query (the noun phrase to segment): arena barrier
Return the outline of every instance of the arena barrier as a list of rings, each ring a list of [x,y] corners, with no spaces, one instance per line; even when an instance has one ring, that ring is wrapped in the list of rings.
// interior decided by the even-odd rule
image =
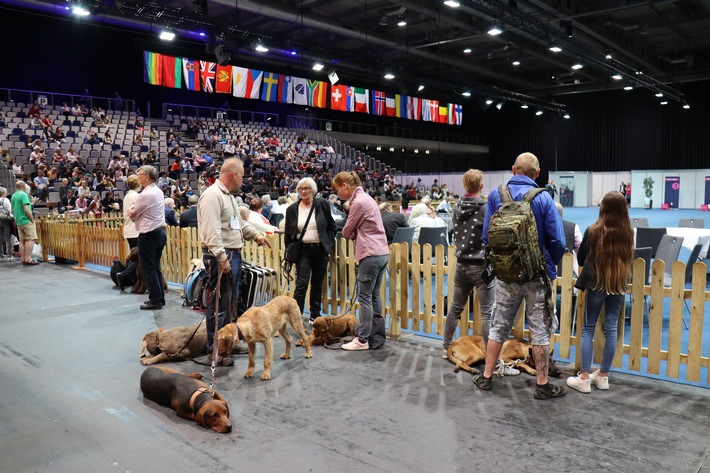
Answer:
[[[693,264],[691,289],[685,289],[685,262],[677,261],[672,264],[672,285],[664,288],[664,261],[653,261],[650,286],[644,285],[645,261],[637,258],[633,264],[632,281],[629,285],[630,321],[625,321],[626,301],[619,321],[618,348],[613,366],[633,373],[675,379],[710,387],[710,359],[703,350],[710,342],[710,330],[704,329],[705,304],[710,300],[710,292],[706,291],[706,264]],[[390,245],[388,275],[381,291],[390,338],[396,339],[415,332],[433,336],[442,336],[447,306],[445,294],[453,294],[453,269],[456,263],[453,246],[433,252],[431,245],[412,244],[411,253],[407,243]],[[91,264],[109,267],[114,256],[125,259],[129,248],[122,235],[122,226],[115,218],[42,219],[39,223],[39,238],[45,254],[77,261],[79,269]],[[560,331],[552,337],[557,346],[556,357],[569,360],[574,346],[574,367],[579,368],[584,295],[581,290],[574,296],[573,255],[565,254],[561,264],[563,277],[558,277],[554,284],[559,296]],[[328,272],[323,285],[323,313],[336,315],[358,306],[355,300],[356,267],[352,240],[339,239],[328,265]],[[201,258],[201,246],[196,228],[168,227],[168,242],[161,261],[162,270],[168,282],[181,284],[188,273],[193,258]],[[270,249],[248,241],[242,252],[243,261],[274,269],[279,275],[279,294],[293,295],[295,281],[288,278],[280,266],[284,248],[282,235],[269,236]],[[481,319],[475,292],[458,324],[461,335],[481,333]],[[604,317],[603,312],[599,319],[595,341],[595,364],[600,362],[604,339],[601,329]],[[529,332],[524,325],[524,305],[520,310],[513,332],[515,337],[526,338]],[[664,304],[670,307],[669,316],[664,319]],[[623,343],[628,329],[630,343]],[[688,328],[684,328],[686,316]]]

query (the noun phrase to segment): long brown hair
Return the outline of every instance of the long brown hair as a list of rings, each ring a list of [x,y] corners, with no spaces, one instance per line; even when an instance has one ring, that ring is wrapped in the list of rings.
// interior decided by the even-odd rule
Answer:
[[[597,278],[597,290],[615,294],[621,294],[625,292],[633,254],[633,229],[630,222],[626,200],[624,195],[617,191],[611,191],[604,196],[601,203],[598,220],[589,227],[589,252],[594,255],[594,267]]]

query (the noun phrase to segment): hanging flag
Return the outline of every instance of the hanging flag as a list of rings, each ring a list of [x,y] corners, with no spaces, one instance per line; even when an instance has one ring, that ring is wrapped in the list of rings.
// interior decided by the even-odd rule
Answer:
[[[157,53],[144,51],[144,82],[154,85],[161,85],[162,79],[161,55]]]
[[[395,94],[391,93],[386,93],[385,100],[385,115],[388,116],[392,116],[392,117],[396,116],[396,109]]]
[[[281,103],[293,103],[293,99],[292,76],[282,75],[279,77],[278,90],[278,101]]]
[[[372,93],[372,115],[385,115],[385,93],[381,91],[377,91],[373,90]]]
[[[395,94],[395,116],[401,118],[408,118],[408,109],[409,97],[404,95]]]
[[[214,92],[215,75],[216,71],[216,63],[212,62],[204,61],[200,61],[200,74],[203,92],[212,93]]]
[[[264,73],[263,84],[261,94],[261,100],[269,102],[276,102],[278,97],[279,75],[271,72]]]
[[[369,113],[370,108],[369,105],[369,90],[362,88],[354,88],[355,106],[354,111],[362,113]]]
[[[429,99],[420,99],[421,103],[421,120],[423,121],[427,121],[427,122],[431,121],[431,109],[429,105]]]
[[[307,80],[308,92],[308,104],[315,107],[321,108],[325,108],[327,105],[327,83],[323,81],[313,80]]]
[[[263,71],[234,66],[232,69],[233,87],[233,95],[238,98],[257,99],[260,97],[260,88],[263,77]]]
[[[308,105],[308,93],[307,80],[303,78],[294,77],[292,78],[293,86],[293,103],[300,105]]]
[[[182,59],[183,74],[184,84],[186,89],[196,91],[200,91],[200,68],[199,61],[186,58]]]
[[[331,87],[331,107],[333,110],[346,111],[350,112],[354,111],[354,103],[353,88],[345,85],[335,85]]]
[[[164,55],[161,55],[162,77],[161,85],[172,88],[181,88],[182,84],[182,62],[181,58]]]
[[[462,125],[462,105],[458,104],[454,104],[454,111],[455,123],[458,125]]]
[[[440,103],[439,108],[439,113],[438,111],[439,118],[439,122],[444,124],[448,123],[448,107],[447,105],[443,105],[443,107]]]
[[[417,97],[409,97],[408,110],[407,109],[408,114],[408,118],[414,120],[422,120],[422,99]]]
[[[249,72],[247,82],[247,93],[246,98],[255,99],[260,99],[260,92],[263,79],[263,71],[254,69],[249,69]]]
[[[234,67],[230,65],[224,66],[217,64],[216,70],[215,87],[215,92],[220,93],[231,93],[232,83],[232,69]]]
[[[430,114],[430,121],[434,122],[438,122],[439,120],[439,101],[437,100],[429,100]]]

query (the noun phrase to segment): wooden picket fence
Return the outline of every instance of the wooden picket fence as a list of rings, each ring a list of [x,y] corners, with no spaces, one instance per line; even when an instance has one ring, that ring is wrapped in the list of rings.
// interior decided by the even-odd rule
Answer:
[[[625,321],[626,307],[622,308],[618,332],[618,347],[613,366],[646,375],[680,379],[710,388],[710,358],[707,352],[709,330],[704,330],[705,305],[710,299],[710,292],[706,291],[706,265],[697,262],[692,269],[692,289],[685,289],[685,263],[673,262],[671,287],[664,287],[664,261],[653,261],[650,286],[644,285],[645,261],[638,259],[633,263],[632,280],[628,287],[630,303],[630,322]],[[456,262],[454,246],[438,248],[434,255],[431,245],[408,244],[390,244],[388,277],[380,290],[390,337],[395,338],[414,332],[442,336],[445,320],[445,294],[453,295],[453,272]],[[38,230],[44,253],[77,261],[80,268],[88,264],[109,266],[114,256],[124,259],[129,249],[122,235],[122,226],[111,219],[45,219],[40,222]],[[562,275],[554,282],[560,298],[560,331],[553,336],[558,358],[569,359],[575,347],[573,364],[578,370],[581,359],[580,347],[585,293],[580,290],[574,298],[573,256],[567,253],[562,260]],[[352,240],[339,239],[328,265],[328,271],[323,286],[323,313],[334,315],[356,310],[356,267]],[[201,258],[201,246],[196,229],[168,227],[168,242],[160,264],[167,282],[181,284],[191,268],[191,259]],[[284,246],[280,234],[269,237],[270,247],[261,247],[249,241],[242,251],[243,261],[275,269],[279,277],[277,293],[293,295],[295,268],[288,277],[280,267]],[[481,315],[475,291],[458,324],[460,335],[481,334]],[[601,326],[605,317],[601,314],[595,339],[595,362],[599,363],[604,341]],[[513,329],[513,336],[527,338],[523,304]],[[667,300],[670,305],[670,317],[664,321],[663,306]],[[684,329],[684,312],[688,312],[689,329]],[[623,343],[628,329],[630,343]],[[646,333],[648,342],[645,347],[643,341]],[[687,343],[683,340],[687,331]]]

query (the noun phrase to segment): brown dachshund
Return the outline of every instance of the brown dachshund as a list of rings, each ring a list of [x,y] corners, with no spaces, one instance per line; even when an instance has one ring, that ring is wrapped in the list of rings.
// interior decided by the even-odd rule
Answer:
[[[486,352],[485,344],[482,336],[465,336],[453,341],[447,351],[447,358],[456,365],[456,373],[461,369],[476,374],[481,372],[471,366],[485,360]],[[504,343],[500,353],[500,358],[506,363],[515,363],[515,367],[522,370],[531,375],[536,376],[535,363],[532,354],[532,344],[526,340],[516,339],[509,339]],[[549,376],[557,377],[561,374],[552,357],[555,349],[551,349],[548,371]]]
[[[195,421],[199,425],[213,430],[220,433],[227,433],[232,431],[229,408],[225,400],[216,392],[210,397],[208,386],[200,380],[203,376],[197,373],[189,374],[183,374],[173,369],[166,367],[155,367],[151,366],[144,370],[140,380],[140,386],[145,398],[165,407],[171,407],[182,418]]]
[[[355,316],[351,314],[343,314],[339,316],[319,316],[314,320],[311,333],[309,339],[311,346],[323,345],[328,340],[345,336],[354,335],[354,330],[357,320]],[[296,343],[296,346],[302,346],[302,339]]]

